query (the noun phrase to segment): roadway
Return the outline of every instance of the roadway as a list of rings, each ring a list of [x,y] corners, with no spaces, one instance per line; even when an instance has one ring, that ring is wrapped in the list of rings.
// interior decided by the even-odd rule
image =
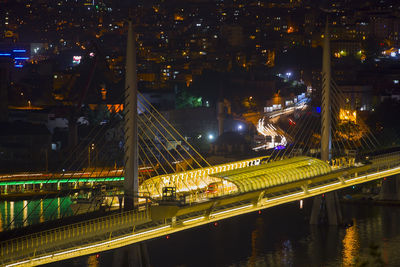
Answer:
[[[266,141],[252,149],[256,151],[263,149],[269,149],[274,148],[277,146],[286,146],[288,142],[286,133],[282,130],[276,125],[279,120],[282,116],[287,116],[293,113],[298,110],[304,110],[308,106],[309,98],[304,98],[293,106],[278,110],[266,113],[265,116],[258,120],[257,129],[258,133],[264,137],[270,136],[272,141],[268,142]]]

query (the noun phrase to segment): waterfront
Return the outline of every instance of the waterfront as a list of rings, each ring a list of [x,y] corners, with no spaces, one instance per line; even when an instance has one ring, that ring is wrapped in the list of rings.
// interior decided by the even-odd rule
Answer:
[[[343,205],[343,210],[346,216],[353,219],[354,225],[348,228],[308,226],[308,218],[310,201],[306,201],[304,209],[299,209],[299,202],[289,204],[262,211],[261,214],[256,213],[237,217],[227,220],[174,234],[170,236],[153,240],[147,242],[147,248],[151,266],[158,267],[181,266],[256,266],[353,266],[355,262],[369,261],[370,266],[376,266],[376,259],[381,258],[385,266],[398,266],[400,262],[400,208],[391,206]],[[98,254],[52,264],[48,266],[112,266],[114,262],[114,251],[109,251]],[[379,257],[372,257],[371,245],[378,246]]]
[[[70,207],[71,201],[70,196],[65,197],[51,198],[46,199],[30,200],[6,201],[0,201],[0,232],[7,229],[8,225],[10,229],[12,229],[39,223],[55,219],[58,219],[64,216],[72,215],[72,211]],[[23,209],[27,206],[27,208]]]

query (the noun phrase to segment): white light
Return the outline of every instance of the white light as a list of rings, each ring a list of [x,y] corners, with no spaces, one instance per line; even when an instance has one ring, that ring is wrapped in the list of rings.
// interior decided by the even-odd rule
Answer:
[[[395,57],[396,56],[396,52],[391,52],[390,56],[391,54],[391,57]]]
[[[291,72],[287,72],[286,75],[288,77],[289,77],[293,74]]]
[[[284,196],[271,199],[266,200],[269,202],[285,198],[287,198],[300,195],[305,193],[303,192],[297,192],[299,193],[289,194],[291,195],[286,195]]]
[[[228,210],[223,211],[211,214],[211,216],[214,216],[223,214],[235,211],[244,209],[249,208],[253,206],[252,204],[244,206],[236,208],[235,208]]]
[[[242,130],[243,128],[243,126],[242,125],[238,125],[238,130]]]
[[[208,137],[211,141],[212,140],[214,139],[214,135],[213,134],[209,134]]]
[[[21,265],[29,262],[31,260],[27,260],[19,262],[12,264],[6,265],[6,267],[10,267],[18,265]]]
[[[400,167],[395,167],[397,168],[390,169],[383,171],[378,172],[376,173],[370,174],[370,176],[374,175],[388,173],[386,172],[396,171],[400,169]],[[347,182],[360,179],[365,178],[367,178],[368,175],[362,175],[364,176],[354,177],[356,178],[347,179],[346,182]]]
[[[196,221],[201,220],[205,218],[206,217],[202,216],[197,218],[187,220],[182,222],[184,223],[182,224],[184,224]]]
[[[332,186],[341,184],[341,182],[336,182],[331,184],[330,184],[318,187],[318,188],[309,189],[308,191],[311,192],[322,189],[323,188],[332,187]]]

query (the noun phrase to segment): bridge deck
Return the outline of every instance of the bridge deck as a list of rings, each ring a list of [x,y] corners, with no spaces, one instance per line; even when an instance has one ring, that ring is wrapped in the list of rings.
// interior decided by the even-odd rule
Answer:
[[[267,208],[289,202],[313,196],[400,173],[400,154],[397,153],[371,159],[371,163],[366,165],[334,171],[328,174],[313,177],[305,180],[288,183],[262,190],[212,199],[205,203],[201,203],[179,207],[175,206],[156,206],[148,210],[139,213],[129,212],[117,214],[50,230],[6,241],[0,243],[0,263],[6,266],[38,265],[112,249],[205,224],[215,221]]]

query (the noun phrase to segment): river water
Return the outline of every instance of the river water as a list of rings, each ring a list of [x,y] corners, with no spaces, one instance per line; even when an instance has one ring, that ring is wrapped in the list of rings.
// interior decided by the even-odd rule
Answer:
[[[60,218],[63,216],[68,216],[73,214],[72,210],[70,208],[71,201],[70,197],[60,197],[56,198],[52,198],[35,200],[4,201],[0,201],[0,231],[8,229],[12,229],[39,223],[46,221]]]
[[[353,220],[354,225],[348,228],[315,226],[308,225],[311,202],[306,201],[302,210],[299,206],[299,202],[292,203],[262,211],[261,214],[255,213],[220,221],[216,224],[210,224],[197,228],[173,234],[169,236],[148,241],[146,243],[151,266],[158,267],[220,266],[233,267],[245,266],[249,267],[278,266],[354,266],[358,264],[367,263],[371,266],[400,266],[400,207],[386,206],[354,205],[343,205],[343,212],[346,218]],[[115,251],[108,251],[95,255],[87,256],[48,265],[50,266],[112,266]]]

